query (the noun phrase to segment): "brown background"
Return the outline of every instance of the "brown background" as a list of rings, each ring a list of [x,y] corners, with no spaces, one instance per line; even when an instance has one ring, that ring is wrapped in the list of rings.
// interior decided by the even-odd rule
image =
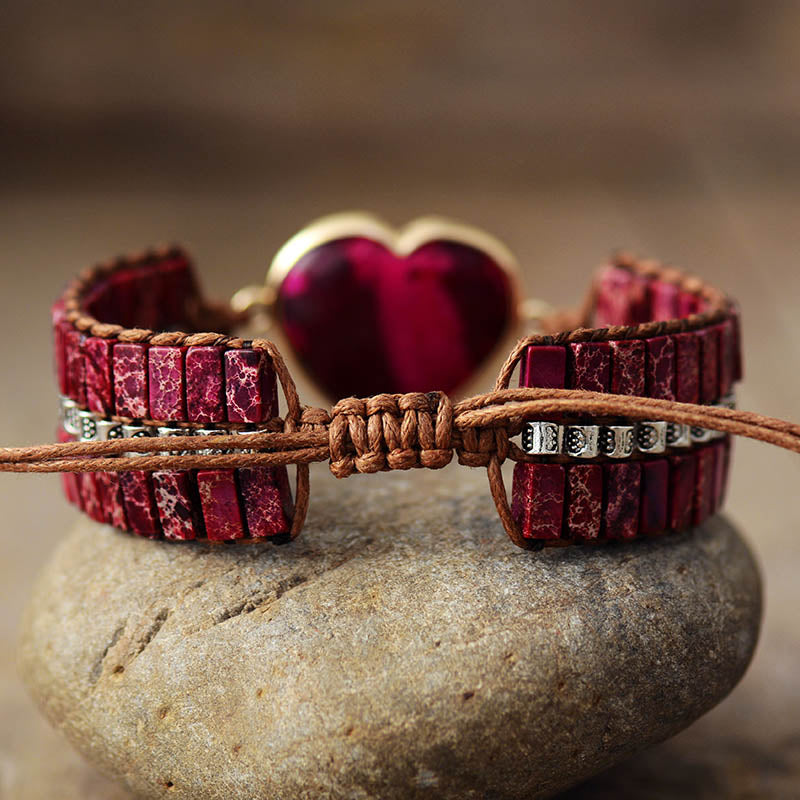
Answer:
[[[223,295],[259,278],[274,250],[298,227],[318,214],[353,207],[371,208],[398,222],[421,213],[445,213],[486,227],[508,241],[524,264],[526,289],[557,302],[571,302],[582,289],[590,267],[619,244],[683,264],[724,287],[741,300],[746,328],[747,381],[740,392],[740,406],[800,419],[800,327],[795,319],[800,298],[800,3],[796,2],[441,2],[279,2],[15,2],[0,7],[0,317],[3,332],[0,437],[9,446],[51,439],[54,423],[54,390],[49,372],[48,305],[62,281],[92,260],[162,240],[179,240],[194,248],[208,289]],[[677,738],[569,793],[571,798],[784,798],[800,793],[800,680],[798,676],[799,462],[796,456],[740,441],[728,509],[750,539],[764,570],[767,605],[762,640],[750,673],[727,701]],[[2,557],[0,561],[0,798],[126,798],[89,767],[42,721],[21,688],[12,660],[16,625],[36,571],[74,518],[57,496],[56,478],[4,476],[0,482]]]

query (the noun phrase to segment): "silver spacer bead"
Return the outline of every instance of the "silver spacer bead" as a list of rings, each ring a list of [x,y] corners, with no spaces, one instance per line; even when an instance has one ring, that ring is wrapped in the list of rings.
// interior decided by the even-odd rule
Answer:
[[[158,437],[174,437],[181,438],[193,435],[193,430],[185,428],[159,427],[156,429]],[[187,455],[192,453],[194,451],[179,450],[174,450],[160,451],[160,455]]]
[[[563,441],[563,426],[550,422],[526,422],[522,432],[522,448],[525,453],[533,455],[556,455],[561,452]]]
[[[666,448],[666,429],[667,423],[664,421],[643,421],[636,424],[636,442],[637,448],[640,452],[652,454],[659,454],[665,452]]]
[[[122,426],[123,438],[138,438],[151,437],[153,434],[153,429],[145,426],[126,424]],[[149,455],[149,454],[130,452],[126,452],[125,455],[131,457],[135,457]]]
[[[198,429],[194,429],[194,436],[212,436],[221,435],[225,432],[221,429],[209,428],[200,428]],[[209,448],[194,452],[204,455],[219,455],[227,453],[228,451],[221,449],[213,449]]]
[[[691,442],[697,444],[710,442],[715,438],[714,431],[697,426],[692,426],[690,430]]]
[[[668,447],[683,448],[691,446],[690,426],[680,423],[668,422],[666,429],[666,443]]]
[[[61,409],[61,418],[64,431],[68,434],[76,437],[81,435],[81,422],[79,418],[80,409],[76,402],[68,398],[62,398]]]
[[[610,458],[626,458],[632,455],[634,448],[635,425],[610,425],[600,427],[599,440],[599,451]]]
[[[564,427],[563,438],[563,448],[566,455],[576,458],[595,458],[599,452],[598,442],[599,434],[599,426],[593,425],[570,425]]]

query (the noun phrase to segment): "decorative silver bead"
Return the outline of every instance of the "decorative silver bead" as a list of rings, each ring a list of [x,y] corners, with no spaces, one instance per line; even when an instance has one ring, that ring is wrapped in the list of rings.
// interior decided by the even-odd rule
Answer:
[[[235,435],[253,436],[251,435],[258,434],[266,432],[262,430],[255,430],[239,429],[235,431]],[[245,449],[238,450],[238,452],[247,453],[256,453],[261,451],[249,448]]]
[[[624,425],[610,425],[608,426],[601,426],[599,436],[599,448],[601,453],[611,458],[627,458],[632,454],[634,447],[634,426]]]
[[[77,403],[68,398],[62,398],[62,411],[61,415],[63,428],[66,433],[73,436],[80,436],[82,431],[79,415],[80,410]]]
[[[77,412],[78,422],[80,430],[80,441],[97,441],[97,420],[94,414],[87,411],[81,410]]]
[[[575,458],[592,458],[597,456],[599,451],[598,443],[599,433],[599,426],[593,425],[572,425],[564,427],[563,438],[563,448],[565,454]]]
[[[123,438],[138,438],[151,437],[153,434],[153,429],[145,426],[125,424],[122,427]],[[135,457],[149,454],[130,452],[126,452],[125,456]]]
[[[156,435],[159,437],[176,437],[181,438],[193,435],[193,430],[186,428],[158,427]],[[162,455],[188,455],[194,451],[178,450],[168,450],[159,452]]]
[[[736,401],[735,394],[731,392],[720,399],[720,400],[716,405],[723,408],[734,409],[736,408]]]
[[[690,434],[692,442],[697,444],[709,442],[714,438],[714,431],[697,426],[692,426],[690,430]]]
[[[639,451],[645,453],[656,454],[665,452],[666,446],[666,429],[667,423],[664,421],[642,421],[637,424],[636,429],[636,443]]]
[[[522,448],[524,452],[534,455],[556,455],[561,452],[563,437],[563,427],[555,423],[539,421],[537,422],[526,422],[522,432]]]
[[[666,443],[668,447],[684,448],[691,446],[691,441],[690,426],[680,423],[668,422],[666,429]]]
[[[212,436],[221,435],[225,432],[220,429],[210,428],[199,428],[194,430],[194,436]],[[225,454],[227,451],[220,449],[213,449],[209,448],[194,452],[204,455],[216,455]]]

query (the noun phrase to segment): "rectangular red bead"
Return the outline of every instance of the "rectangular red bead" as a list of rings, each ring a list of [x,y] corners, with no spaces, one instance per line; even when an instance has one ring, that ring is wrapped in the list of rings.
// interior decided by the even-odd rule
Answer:
[[[723,507],[727,486],[732,442],[728,436],[724,439],[720,440],[713,445],[717,451],[715,457],[715,470],[714,491],[713,508],[714,512],[719,511]]]
[[[172,540],[192,540],[198,537],[199,523],[199,500],[195,500],[190,471],[160,471],[152,473],[152,477],[155,501],[165,538]]]
[[[645,358],[646,350],[644,342],[640,340],[621,340],[610,342],[612,358],[611,379],[611,392],[615,394],[637,396],[645,396]]]
[[[743,376],[743,358],[741,338],[741,322],[738,308],[735,308],[732,313],[731,320],[732,324],[733,370],[733,382],[735,383],[742,380]]]
[[[258,350],[243,349],[239,350],[228,350],[225,354],[225,367],[226,397],[228,418],[229,422],[248,423],[260,423],[277,415],[278,403],[274,369],[267,353]]]
[[[521,360],[520,375],[520,387],[551,388],[563,389],[566,385],[566,348],[561,346],[539,345],[532,345],[527,348]]]
[[[131,531],[141,536],[149,538],[158,538],[161,533],[159,518],[155,503],[151,478],[147,472],[136,470],[119,473],[126,518]]]
[[[677,286],[662,280],[653,280],[650,285],[651,309],[651,320],[670,320],[678,317],[678,295],[679,291]]]
[[[704,404],[711,404],[719,400],[719,329],[714,327],[697,330],[695,334],[698,338],[700,343],[700,402]]]
[[[100,523],[105,523],[106,519],[103,504],[101,489],[97,482],[95,473],[77,473],[78,484],[81,500],[81,506],[85,513],[93,520]]]
[[[71,325],[63,320],[63,303],[57,303],[53,308],[53,315],[54,359],[57,383],[59,391],[62,396],[68,396],[66,352],[66,334],[70,329]]]
[[[675,399],[680,402],[691,403],[698,403],[699,397],[700,358],[699,340],[693,332],[686,332],[673,335],[675,350]]]
[[[697,470],[696,475],[696,483],[693,510],[693,525],[699,525],[707,519],[713,512],[715,488],[715,476],[716,470],[715,461],[716,449],[710,446],[706,446],[697,450],[696,455]]]
[[[139,298],[138,279],[138,273],[132,269],[120,269],[111,274],[109,278],[109,288],[107,298],[109,306],[115,308],[114,322],[128,328],[137,326],[137,310]]]
[[[646,385],[647,397],[670,400],[675,400],[674,388],[675,382],[675,348],[672,338],[667,336],[661,336],[645,340],[647,349],[646,360]]]
[[[670,487],[669,491],[670,497],[669,527],[674,530],[683,530],[689,528],[692,524],[692,513],[697,471],[696,461],[694,452],[683,455],[670,457]]]
[[[608,463],[603,465],[605,488],[604,535],[610,539],[631,539],[638,534],[641,478],[641,468],[638,462],[628,463]]]
[[[514,469],[512,492],[512,514],[525,538],[544,539],[557,539],[561,537],[565,494],[565,469],[562,465],[518,462]]]
[[[678,316],[682,318],[699,312],[700,306],[700,300],[699,296],[691,292],[681,291],[678,296]]]
[[[595,326],[601,327],[636,324],[650,320],[651,312],[647,281],[641,276],[621,267],[609,266],[601,272],[598,281],[595,308]]]
[[[151,346],[148,352],[149,412],[152,419],[167,421],[186,421],[186,409],[184,389],[184,354],[187,348],[171,346]]]
[[[63,472],[61,476],[62,487],[65,497],[70,504],[81,507],[81,498],[79,488],[77,473],[73,473]],[[57,440],[60,442],[71,442],[75,440],[74,437],[64,431],[63,428],[59,428],[57,434]]]
[[[262,538],[290,532],[291,524],[292,502],[286,467],[275,468],[243,468],[238,470],[242,501],[245,513],[249,537]]]
[[[97,484],[103,500],[105,522],[121,530],[129,530],[125,513],[124,501],[120,481],[120,473],[112,472],[95,472]]]
[[[729,319],[717,326],[719,333],[719,379],[718,394],[720,398],[724,397],[729,394],[733,386],[734,366],[734,339],[733,322]]]
[[[148,400],[147,361],[147,346],[143,344],[116,343],[113,349],[113,370],[116,413],[121,416],[141,419],[149,417]]]
[[[611,361],[611,351],[608,342],[584,342],[570,344],[570,388],[589,391],[608,392],[610,383]]]
[[[566,525],[568,536],[573,539],[586,540],[596,539],[600,533],[603,516],[603,470],[601,465],[596,464],[570,465],[567,471],[567,502]]]
[[[642,461],[642,483],[640,507],[640,520],[639,529],[641,534],[652,534],[664,531],[669,527],[668,521],[669,503],[669,462],[665,459],[656,459]]]
[[[163,288],[163,279],[159,262],[154,261],[137,267],[131,270],[133,281],[131,285],[131,291],[134,297],[133,320],[132,327],[154,330],[162,330],[163,314],[162,302]]]
[[[161,266],[161,297],[160,306],[161,314],[160,327],[164,329],[184,329],[188,328],[187,310],[197,298],[199,294],[199,289],[193,271],[192,266],[182,253],[168,258]]]
[[[223,348],[211,346],[197,346],[188,348],[186,355],[186,390],[187,412],[189,421],[203,423],[217,423],[226,421],[224,380],[223,373]]]
[[[197,472],[196,480],[206,532],[207,538],[214,541],[222,541],[238,539],[244,537],[244,529],[234,471],[229,469],[220,470],[203,470]]]
[[[87,404],[90,411],[106,416],[114,414],[114,405],[112,375],[112,361],[113,341],[95,337],[87,338],[84,344]]]
[[[84,341],[85,337],[80,331],[71,328],[66,332],[65,339],[66,369],[66,381],[67,395],[81,406],[86,406],[85,362],[83,352]]]

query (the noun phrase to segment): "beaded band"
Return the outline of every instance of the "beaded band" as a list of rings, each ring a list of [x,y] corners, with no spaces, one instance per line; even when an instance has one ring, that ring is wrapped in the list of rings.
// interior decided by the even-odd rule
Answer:
[[[622,255],[600,271],[580,314],[558,314],[543,323],[551,331],[571,324],[572,329],[532,336],[519,342],[503,367],[493,393],[453,408],[445,395],[379,395],[368,400],[341,400],[331,413],[302,406],[278,350],[266,340],[247,341],[229,334],[242,315],[203,301],[187,255],[175,248],[120,259],[85,272],[69,286],[53,308],[56,370],[63,401],[59,441],[109,445],[103,471],[78,470],[64,474],[66,497],[95,519],[150,538],[287,541],[300,531],[308,498],[308,461],[329,458],[335,475],[447,464],[455,449],[462,464],[488,467],[493,497],[508,534],[521,547],[627,539],[697,524],[721,506],[731,451],[727,435],[692,422],[690,411],[673,413],[671,402],[731,409],[730,393],[741,372],[739,317],[735,304],[715,289],[672,268]],[[205,448],[184,439],[180,450],[171,445],[172,437],[250,434],[247,443],[297,431],[311,432],[311,447],[279,459],[274,451],[241,445]],[[537,403],[537,388],[566,403],[557,413],[524,417],[518,407]],[[510,508],[503,488],[500,465],[507,457],[516,461]],[[298,464],[297,502],[293,508],[286,463]],[[652,398],[663,414],[645,415],[646,401],[618,403],[625,398]],[[289,405],[285,419],[278,417],[277,378]],[[159,469],[159,452],[170,466],[189,460],[200,469]],[[510,378],[520,364],[520,396],[508,389]],[[152,436],[163,443],[160,452],[141,445]],[[455,428],[472,414],[488,421]],[[224,333],[201,332],[215,323]],[[111,451],[116,438],[130,442]],[[128,467],[132,455],[143,468]],[[512,441],[521,432],[521,448]]]

